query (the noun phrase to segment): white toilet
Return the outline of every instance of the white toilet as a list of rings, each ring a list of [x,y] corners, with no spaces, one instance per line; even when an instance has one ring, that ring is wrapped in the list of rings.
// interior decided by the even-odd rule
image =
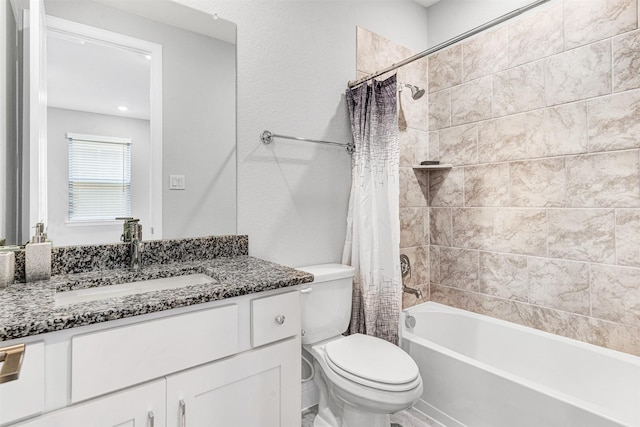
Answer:
[[[417,365],[402,349],[382,339],[360,334],[345,336],[341,334],[347,330],[351,313],[353,267],[337,264],[326,264],[297,268],[314,274],[315,281],[302,287],[302,338],[303,348],[312,355],[315,372],[314,380],[320,391],[318,414],[314,420],[314,427],[390,427],[390,414],[411,407],[422,394],[423,386]]]

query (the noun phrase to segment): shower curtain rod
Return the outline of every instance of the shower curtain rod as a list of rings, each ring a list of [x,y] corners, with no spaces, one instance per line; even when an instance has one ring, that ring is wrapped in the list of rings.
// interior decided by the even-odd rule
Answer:
[[[365,82],[413,62],[461,41],[512,18],[532,9],[551,0],[538,0],[534,2],[508,13],[459,35],[435,46],[412,56],[381,70],[375,72],[357,80],[348,82],[348,87],[353,88]]]

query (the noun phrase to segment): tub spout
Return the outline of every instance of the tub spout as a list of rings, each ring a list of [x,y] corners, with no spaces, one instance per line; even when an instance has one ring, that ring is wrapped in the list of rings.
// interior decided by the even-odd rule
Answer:
[[[407,286],[403,284],[403,289],[402,287],[403,292],[408,293],[415,295],[418,299],[422,299],[422,294],[420,290],[418,289],[407,287]]]

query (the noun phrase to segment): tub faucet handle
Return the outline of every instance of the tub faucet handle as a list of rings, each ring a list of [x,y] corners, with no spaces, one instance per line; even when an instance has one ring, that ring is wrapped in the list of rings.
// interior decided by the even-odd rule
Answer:
[[[410,261],[407,255],[403,254],[400,255],[400,260],[401,274],[403,279],[408,275],[410,279],[411,277],[411,266]]]

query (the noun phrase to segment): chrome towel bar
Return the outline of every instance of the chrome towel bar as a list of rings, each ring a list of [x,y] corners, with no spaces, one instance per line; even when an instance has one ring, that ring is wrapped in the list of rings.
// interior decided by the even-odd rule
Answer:
[[[339,146],[344,147],[349,154],[351,154],[355,151],[355,147],[353,143],[345,144],[336,142],[310,139],[306,138],[289,136],[283,135],[275,134],[265,129],[261,134],[260,138],[265,145],[270,144],[273,140],[273,138],[279,138],[295,140],[307,142],[318,143]]]

